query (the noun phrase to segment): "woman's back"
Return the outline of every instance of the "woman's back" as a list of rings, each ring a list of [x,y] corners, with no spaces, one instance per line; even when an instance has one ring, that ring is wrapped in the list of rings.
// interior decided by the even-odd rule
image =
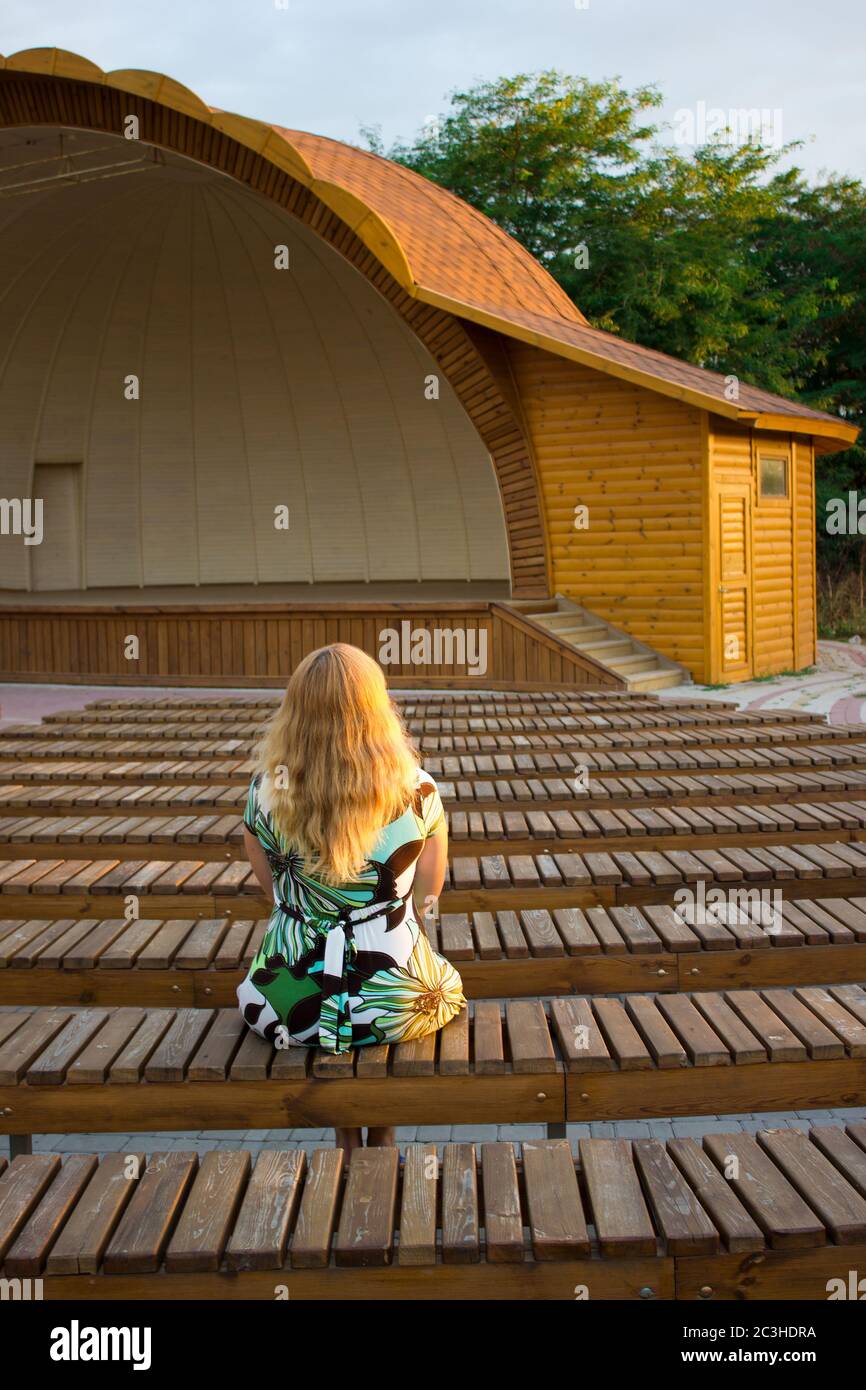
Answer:
[[[312,748],[319,802],[310,796],[303,807],[305,763],[289,740],[275,747],[274,729],[298,727],[297,692],[291,689],[262,746],[268,751],[250,787],[244,819],[249,858],[264,888],[271,885],[274,905],[264,941],[237,996],[246,1022],[271,1041],[316,1044],[332,1050],[420,1037],[446,1024],[465,1004],[459,974],[428,944],[416,905],[439,895],[447,843],[444,812],[435,781],[402,755],[409,746],[395,713],[383,713],[384,678],[370,658],[352,648],[327,648],[308,659],[346,664],[346,718],[368,753],[371,785],[380,776],[372,799],[375,807],[391,805],[395,813],[384,823],[370,824],[370,806],[363,803],[365,762],[350,748],[340,767],[339,744],[346,731],[329,726],[337,751],[332,780],[345,776],[350,788],[328,787],[328,750]],[[333,838],[350,849],[364,843],[363,856],[356,854],[351,873],[340,877],[329,855],[327,825]],[[392,796],[381,772],[390,757],[397,786]],[[292,824],[317,837],[314,845],[300,843],[291,833]],[[281,797],[277,782],[284,775],[292,786],[289,798]],[[273,753],[285,754],[286,761],[273,762]]]

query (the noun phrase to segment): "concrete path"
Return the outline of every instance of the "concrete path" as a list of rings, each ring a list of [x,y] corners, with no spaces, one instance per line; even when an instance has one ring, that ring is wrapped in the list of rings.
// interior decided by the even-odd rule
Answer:
[[[866,723],[866,647],[822,640],[818,645],[818,663],[813,673],[806,675],[780,676],[721,687],[690,685],[656,692],[661,700],[681,700],[690,696],[736,704],[739,709],[794,710],[819,714],[833,724]]]
[[[197,1131],[127,1134],[41,1135],[34,1137],[33,1152],[106,1154],[111,1152],[193,1150],[201,1154],[213,1149],[248,1149],[255,1155],[266,1149],[302,1148],[307,1152],[334,1144],[334,1130],[297,1129],[286,1131]],[[722,1133],[755,1132],[760,1129],[798,1128],[805,1131],[811,1125],[866,1123],[866,1108],[794,1112],[776,1112],[631,1121],[569,1124],[566,1131],[574,1152],[580,1138],[655,1138],[663,1141],[673,1137],[692,1137],[711,1132]],[[464,1124],[397,1128],[396,1141],[402,1152],[410,1142],[432,1142],[440,1149],[445,1142],[482,1143],[496,1140],[520,1143],[545,1137],[544,1125],[532,1124],[510,1125]],[[0,1156],[8,1155],[8,1140],[0,1135]]]

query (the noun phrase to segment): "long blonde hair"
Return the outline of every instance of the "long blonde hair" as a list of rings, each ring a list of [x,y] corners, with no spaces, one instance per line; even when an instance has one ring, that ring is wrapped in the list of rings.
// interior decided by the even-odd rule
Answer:
[[[389,696],[382,670],[370,656],[354,646],[337,642],[308,654],[293,672],[280,707],[266,729],[254,753],[255,771],[264,775],[259,787],[274,823],[287,843],[305,857],[305,870],[331,885],[356,881],[381,829],[408,808],[416,784],[418,762],[400,717]]]

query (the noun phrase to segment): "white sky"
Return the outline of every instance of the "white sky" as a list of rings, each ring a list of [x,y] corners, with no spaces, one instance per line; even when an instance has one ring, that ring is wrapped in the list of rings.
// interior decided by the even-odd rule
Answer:
[[[577,9],[573,0],[239,0],[1,0],[0,53],[53,45],[78,52],[105,68],[148,68],[166,73],[192,89],[209,104],[246,115],[359,143],[360,125],[380,125],[387,145],[396,136],[411,137],[428,117],[445,109],[447,92],[482,79],[551,67],[596,79],[619,76],[627,87],[654,82],[665,93],[664,117],[673,122],[677,111],[698,108],[781,110],[782,138],[807,140],[796,161],[814,177],[826,170],[866,177],[866,125],[862,113],[866,10],[863,0],[621,0],[588,0],[588,9]]]

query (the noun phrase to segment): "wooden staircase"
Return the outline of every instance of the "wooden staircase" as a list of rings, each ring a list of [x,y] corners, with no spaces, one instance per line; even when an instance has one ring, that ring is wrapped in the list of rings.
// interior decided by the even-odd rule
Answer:
[[[557,595],[547,600],[512,600],[509,605],[566,643],[599,662],[626,680],[629,690],[650,691],[679,686],[691,680],[685,668],[633,638],[624,631],[561,595]]]

